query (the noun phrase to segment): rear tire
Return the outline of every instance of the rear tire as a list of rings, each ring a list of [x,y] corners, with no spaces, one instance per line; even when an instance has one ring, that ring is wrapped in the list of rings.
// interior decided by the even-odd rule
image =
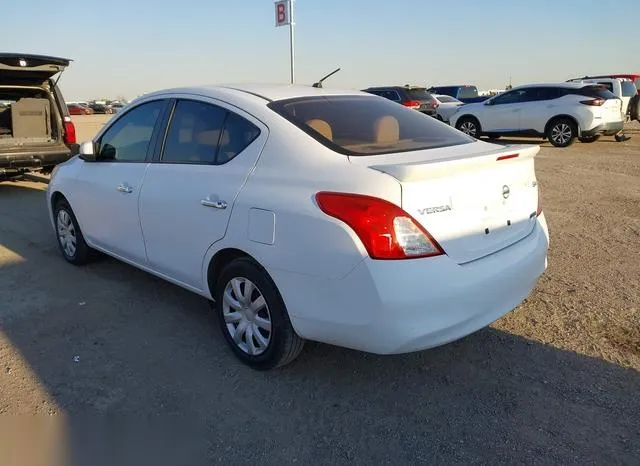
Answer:
[[[477,139],[481,136],[482,132],[481,130],[481,126],[478,120],[474,117],[466,116],[459,119],[456,123],[456,128],[466,134]]]
[[[636,94],[631,100],[629,105],[630,109],[629,114],[630,112],[630,119],[633,120],[640,122],[640,94]]]
[[[562,148],[567,147],[575,142],[578,133],[576,124],[573,120],[566,118],[557,118],[550,123],[547,129],[546,137],[553,146]]]
[[[601,135],[596,135],[592,136],[586,136],[580,137],[578,138],[580,142],[585,143],[592,143],[597,141],[600,139]]]
[[[54,220],[57,240],[59,248],[65,260],[72,264],[77,266],[86,264],[90,260],[92,250],[86,243],[76,218],[69,204],[65,199],[58,200],[54,207]]]
[[[264,269],[248,257],[234,260],[223,269],[215,287],[215,306],[223,335],[235,356],[248,366],[258,370],[267,370],[283,366],[293,361],[300,354],[305,341],[298,336],[292,326],[283,300],[275,284]]]

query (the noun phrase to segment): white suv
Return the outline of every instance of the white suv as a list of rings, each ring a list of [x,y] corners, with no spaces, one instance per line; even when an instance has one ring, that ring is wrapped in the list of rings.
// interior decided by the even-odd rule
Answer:
[[[477,138],[484,135],[494,139],[503,135],[522,136],[536,136],[546,138],[556,147],[567,147],[579,137],[585,141],[594,140],[597,135],[614,135],[623,129],[622,101],[604,87],[596,84],[572,83],[557,83],[520,86],[482,102],[464,105],[450,118],[451,125],[469,135]]]

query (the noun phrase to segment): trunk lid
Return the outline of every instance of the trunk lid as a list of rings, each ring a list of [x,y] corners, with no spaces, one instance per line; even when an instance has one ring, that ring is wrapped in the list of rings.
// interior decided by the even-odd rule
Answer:
[[[388,174],[400,182],[402,189],[402,208],[426,229],[442,247],[447,255],[460,264],[475,260],[500,250],[526,237],[534,229],[538,200],[538,190],[534,167],[534,156],[540,151],[538,146],[516,146],[506,147],[480,142],[465,145],[411,152],[364,157],[350,157],[351,163],[366,164],[369,168]]]
[[[4,81],[8,78],[17,78],[21,79],[28,78],[34,78],[43,81],[62,71],[69,65],[71,60],[64,58],[29,54],[0,53],[0,81]]]

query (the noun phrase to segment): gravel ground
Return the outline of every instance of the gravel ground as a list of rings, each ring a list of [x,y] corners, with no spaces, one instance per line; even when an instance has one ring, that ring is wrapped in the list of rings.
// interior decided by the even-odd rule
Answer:
[[[261,374],[241,366],[227,349],[206,302],[196,296],[107,257],[84,268],[73,268],[59,257],[44,206],[45,177],[0,186],[0,413],[59,414],[54,430],[64,437],[76,464],[290,464],[639,464],[640,438],[640,126],[634,126],[628,143],[615,143],[612,137],[562,150],[544,144],[536,164],[551,235],[549,267],[533,294],[516,310],[488,328],[444,347],[409,355],[381,357],[310,342],[297,362],[279,371]],[[7,450],[0,441],[0,465]]]

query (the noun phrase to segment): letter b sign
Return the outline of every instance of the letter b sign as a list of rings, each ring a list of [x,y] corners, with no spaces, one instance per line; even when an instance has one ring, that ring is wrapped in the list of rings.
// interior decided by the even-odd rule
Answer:
[[[276,11],[276,27],[290,24],[289,23],[288,12],[288,1],[279,1],[275,3]]]

